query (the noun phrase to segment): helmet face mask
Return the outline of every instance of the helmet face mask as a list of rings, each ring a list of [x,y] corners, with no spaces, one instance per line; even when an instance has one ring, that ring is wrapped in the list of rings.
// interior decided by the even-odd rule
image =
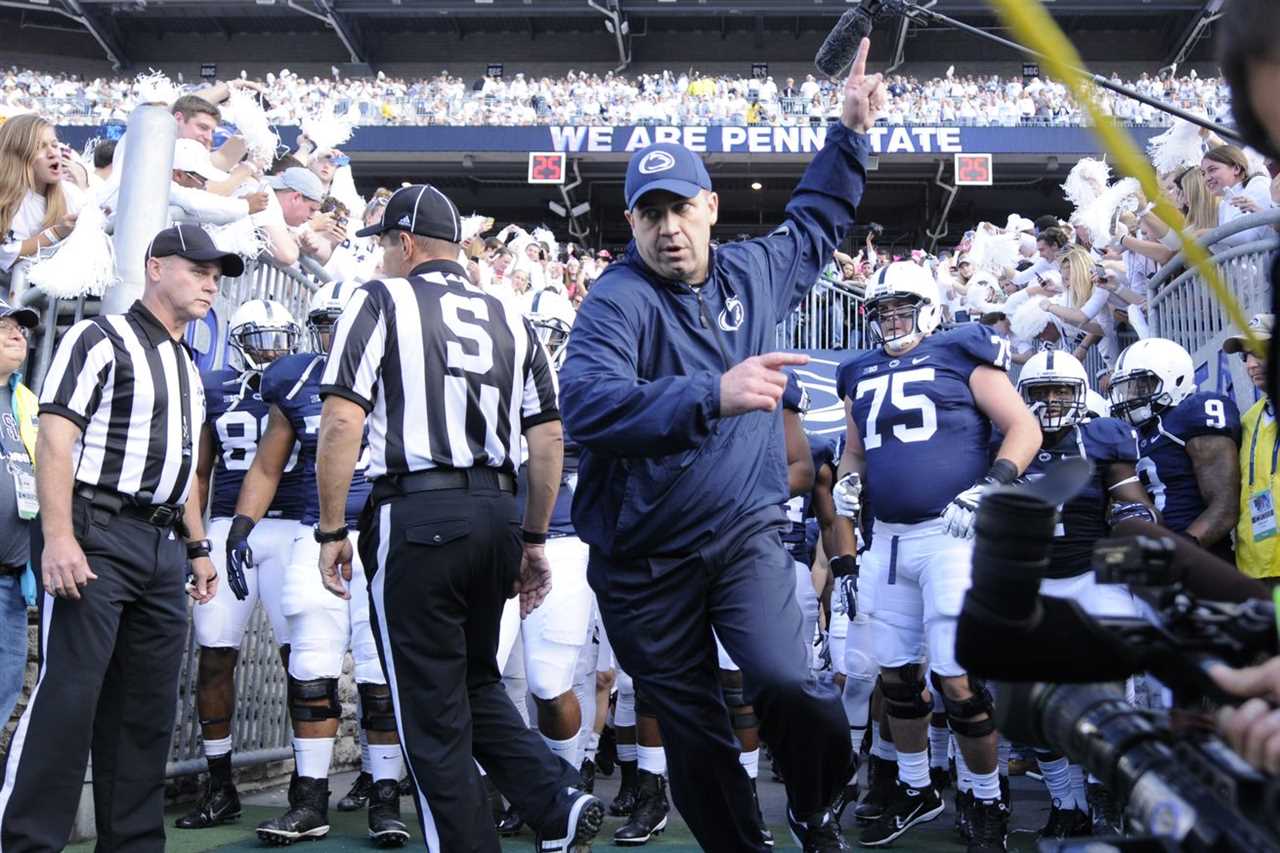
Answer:
[[[328,309],[313,310],[307,317],[307,324],[310,335],[311,345],[314,351],[320,353],[327,353],[332,342],[333,334],[342,312]]]
[[[530,319],[539,340],[542,344],[554,369],[559,370],[565,359],[570,332],[570,327],[563,321],[554,317],[546,317],[533,315]]]
[[[1159,338],[1146,338],[1133,343],[1121,353],[1111,377],[1112,416],[1124,419],[1134,426],[1143,426],[1166,410],[1177,406],[1196,392],[1195,364],[1190,354],[1179,344],[1171,340]]]
[[[228,342],[232,350],[237,353],[246,369],[256,371],[263,370],[277,359],[297,351],[301,335],[300,327],[285,307],[269,300],[251,300],[242,305],[233,316],[228,331]]]
[[[892,294],[868,301],[867,308],[869,325],[875,341],[891,353],[907,351],[925,337],[920,327],[920,309],[922,300],[917,295]]]
[[[869,286],[865,304],[868,322],[873,340],[891,355],[899,355],[911,349],[936,329],[941,321],[941,302],[937,285],[929,272],[912,261],[891,263],[877,272]]]
[[[1171,404],[1171,396],[1165,391],[1162,378],[1153,372],[1143,369],[1132,371],[1112,382],[1111,391],[1112,416],[1125,419],[1133,425],[1140,426],[1153,418]]]
[[[1030,410],[1037,418],[1043,430],[1047,432],[1056,432],[1078,424],[1083,420],[1087,412],[1086,398],[1087,390],[1084,383],[1063,378],[1051,378],[1019,383],[1019,389],[1023,399]]]

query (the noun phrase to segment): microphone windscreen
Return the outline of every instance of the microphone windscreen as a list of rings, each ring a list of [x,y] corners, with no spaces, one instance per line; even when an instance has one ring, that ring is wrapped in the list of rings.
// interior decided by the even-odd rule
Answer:
[[[815,65],[819,71],[831,78],[842,77],[852,63],[862,39],[870,34],[872,27],[872,18],[863,10],[859,8],[846,11],[824,41],[815,58]]]

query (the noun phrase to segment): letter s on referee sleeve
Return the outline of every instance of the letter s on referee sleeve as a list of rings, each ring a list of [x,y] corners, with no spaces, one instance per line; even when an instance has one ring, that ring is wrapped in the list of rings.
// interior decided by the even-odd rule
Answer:
[[[40,412],[58,414],[76,423],[82,431],[87,427],[102,398],[103,389],[108,386],[114,365],[114,347],[101,326],[90,320],[84,320],[73,326],[65,335],[58,347],[43,386],[40,401]]]
[[[603,454],[619,457],[643,457],[662,456],[698,447],[720,413],[720,373],[701,371],[682,376],[665,376],[650,380],[638,376],[637,353],[642,341],[650,339],[655,331],[639,328],[639,323],[604,292],[597,291],[582,304],[571,333],[565,362],[560,372],[561,410],[567,433],[578,443]]]
[[[551,367],[549,359],[530,321],[525,316],[523,323],[528,345],[524,368],[525,383],[522,394],[521,409],[522,430],[526,430],[541,423],[560,419],[558,400],[558,390],[555,373]]]
[[[338,322],[320,385],[321,397],[333,394],[348,399],[363,407],[367,415],[373,409],[374,393],[386,345],[386,320],[383,306],[386,293],[379,281],[360,286],[352,295]]]

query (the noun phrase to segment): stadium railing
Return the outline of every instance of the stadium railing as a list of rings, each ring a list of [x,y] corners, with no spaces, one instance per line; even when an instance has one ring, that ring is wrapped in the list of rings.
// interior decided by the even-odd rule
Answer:
[[[816,349],[864,349],[866,345],[865,317],[862,308],[862,295],[847,285],[823,280],[810,291],[795,310],[777,327],[777,344],[779,349],[811,350]]]

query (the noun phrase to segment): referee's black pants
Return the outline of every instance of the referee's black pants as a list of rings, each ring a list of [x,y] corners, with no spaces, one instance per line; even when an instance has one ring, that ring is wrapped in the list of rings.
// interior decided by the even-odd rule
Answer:
[[[535,827],[552,814],[559,791],[582,784],[576,770],[550,752],[540,737],[525,725],[502,685],[496,658],[501,614],[519,570],[522,552],[515,498],[493,486],[473,485],[469,488],[421,492],[370,503],[361,520],[359,545],[369,584],[372,629],[393,700],[400,738],[416,787],[420,823],[428,851],[500,851],[485,787],[474,762],[478,761],[524,819]]]
[[[722,696],[712,627],[743,675],[746,698],[761,719],[760,733],[785,779],[789,805],[802,818],[828,807],[846,778],[850,754],[849,726],[838,694],[819,685],[809,666],[810,645],[802,630],[802,614],[795,600],[795,563],[780,542],[781,513],[771,510],[749,516],[720,531],[710,545],[686,557],[614,560],[593,547],[587,574],[620,665],[655,711],[666,748],[672,797],[701,847],[714,852],[764,851],[749,783]]]
[[[188,623],[184,585],[187,565],[185,546],[178,534],[126,516],[113,516],[76,497],[73,503],[73,530],[97,579],[81,589],[78,602],[40,593],[40,663],[38,680],[10,744],[0,795],[0,848],[9,853],[62,850],[68,842],[84,780],[87,759],[92,752],[97,851],[164,851],[163,782],[176,711],[177,688]],[[32,560],[39,567],[42,548],[37,526],[33,527]]]

